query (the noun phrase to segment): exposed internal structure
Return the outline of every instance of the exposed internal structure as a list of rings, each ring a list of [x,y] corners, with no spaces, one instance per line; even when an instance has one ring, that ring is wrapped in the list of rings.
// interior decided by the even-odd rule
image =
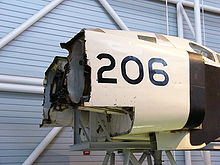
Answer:
[[[63,57],[56,57],[51,65],[45,74],[45,88],[44,111],[44,118],[42,126],[74,126],[75,118],[79,119],[83,130],[82,136],[85,136],[85,132],[89,133],[92,132],[98,134],[92,136],[97,138],[97,142],[101,138],[105,137],[106,131],[110,136],[114,136],[121,135],[129,133],[132,127],[134,119],[134,111],[132,107],[92,107],[84,106],[84,103],[89,101],[90,97],[91,87],[91,68],[88,64],[88,61],[85,50],[85,46],[84,33],[80,33],[66,44],[61,44],[61,47],[66,49],[69,51],[69,55],[67,58]],[[90,131],[93,129],[96,131]]]

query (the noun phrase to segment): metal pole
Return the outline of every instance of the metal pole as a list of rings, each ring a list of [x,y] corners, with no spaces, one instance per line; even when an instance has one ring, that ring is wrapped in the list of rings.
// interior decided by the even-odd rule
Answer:
[[[110,165],[115,165],[115,153],[113,152],[111,152],[110,163]]]
[[[113,19],[118,25],[122,30],[129,30],[128,28],[117,14],[115,11],[109,4],[106,0],[98,0],[102,6],[103,6]]]
[[[0,41],[0,48],[4,47],[7,44],[14,39],[23,32],[36,22],[57,6],[65,0],[55,0],[51,2],[37,13],[30,18],[26,21],[23,23],[18,27],[8,34],[3,38]]]
[[[176,162],[171,152],[172,151],[165,151],[166,154],[169,160],[171,165],[176,165]]]
[[[192,33],[195,38],[195,34],[194,29],[191,23],[187,14],[186,13],[184,8],[182,4],[179,4],[181,9],[181,11],[189,27],[191,32],[192,32]]]
[[[210,151],[203,151],[204,160],[204,164],[207,165],[211,165],[212,164],[211,161],[211,156]]]
[[[19,84],[14,84],[4,83],[0,83],[0,91],[11,92],[29,93],[39,94],[43,94],[44,90],[44,87],[42,86],[25,85]]]
[[[80,125],[80,110],[74,109],[74,144],[79,144],[81,142],[80,137],[79,131]]]
[[[168,0],[166,0],[166,27],[167,35],[169,35],[169,12],[168,9],[169,11],[168,6]]]
[[[194,12],[195,28],[195,32],[196,42],[199,42],[197,43],[202,44],[202,37],[201,28],[201,24],[200,9],[200,0],[194,0]]]
[[[138,161],[141,165],[142,164],[149,153],[147,152],[143,152],[143,153],[139,159]]]
[[[106,154],[104,158],[104,160],[102,164],[103,165],[107,165],[110,157],[110,153],[108,152],[106,152]]]
[[[21,76],[3,75],[0,75],[0,91],[10,92],[14,92],[29,93],[43,94],[44,90],[43,85],[43,80],[44,79],[34,78],[27,77]]]
[[[220,8],[207,5],[205,5],[203,6],[205,11],[214,12],[212,13],[220,14]],[[194,3],[187,0],[183,0],[182,3],[184,6],[193,8],[194,7]],[[177,4],[179,1],[180,0],[168,0],[168,3]],[[164,2],[167,0],[157,0],[160,1]],[[202,5],[199,6],[202,8]]]
[[[38,78],[34,78],[21,76],[5,75],[1,75],[0,73],[0,82],[3,83],[21,84],[26,84],[31,85],[42,86],[43,84],[43,79]]]
[[[123,165],[129,165],[130,155],[130,150],[124,150],[123,152],[124,156]]]
[[[184,152],[185,158],[185,165],[192,165],[191,156],[191,151],[186,151]]]
[[[180,6],[181,2],[178,2],[176,6],[177,14],[177,23],[178,33],[178,37],[183,38],[184,38],[183,27],[183,19]]]
[[[148,165],[152,165],[152,159],[150,154],[148,154],[147,157],[147,161]]]
[[[141,164],[136,158],[132,152],[130,154],[130,160],[133,165],[141,165]]]
[[[156,151],[155,150],[153,154],[154,160],[154,165],[162,165],[162,151],[157,150]]]
[[[52,129],[48,134],[40,143],[29,156],[24,162],[22,165],[32,165],[34,162],[50,143],[62,129],[62,127],[56,127]]]

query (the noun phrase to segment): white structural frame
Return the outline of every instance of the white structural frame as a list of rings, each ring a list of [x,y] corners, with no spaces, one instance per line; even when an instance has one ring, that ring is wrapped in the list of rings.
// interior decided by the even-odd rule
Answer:
[[[121,19],[115,11],[106,0],[98,0],[99,2],[112,18],[122,30],[126,30],[128,31],[129,29]]]
[[[202,34],[201,30],[202,32],[201,27],[201,18],[200,14],[201,16],[200,9],[200,0],[194,0],[194,13],[195,29],[195,34],[196,42],[200,44],[202,44]]]
[[[181,2],[180,2],[177,4],[180,8],[181,12],[187,23],[191,32],[192,32],[193,36],[196,37],[194,28],[193,27],[187,14]],[[179,30],[179,27],[178,28]]]
[[[0,41],[0,49],[6,45],[22,33],[31,26],[47,14],[53,9],[58,6],[58,5],[64,1],[65,0],[54,0],[51,2],[42,9],[37,13],[33,15],[33,16],[23,23],[18,27],[8,34],[3,38]]]
[[[204,8],[204,10],[210,12],[218,14],[220,14],[220,8],[215,7],[207,5],[203,5],[203,7],[201,3],[200,6],[199,4],[200,8]],[[169,3],[176,4],[181,1],[183,5],[183,6],[187,7],[194,8],[194,3],[189,1],[181,0],[168,0]],[[163,1],[163,2],[167,0],[156,0],[159,1]]]
[[[57,135],[62,129],[64,127],[54,127],[48,134],[40,143],[33,151],[23,163],[22,165],[32,165],[34,162],[46,148],[50,143]]]
[[[177,4],[177,18],[178,36],[182,38],[184,37],[183,30],[183,20],[182,15],[186,15],[184,17],[188,23],[193,34],[193,31],[187,16],[184,11],[183,6],[194,8],[195,14],[195,34],[197,43],[202,43],[201,30],[200,9],[202,6],[204,10],[215,13],[220,14],[220,9],[218,8],[206,5],[201,5],[198,0],[194,0],[194,3],[192,2],[180,0],[157,0],[160,1],[166,1],[173,4]],[[43,79],[38,79],[26,77],[4,75],[0,75],[0,87],[1,85],[0,91],[20,92],[24,93],[43,94]],[[57,6],[65,0],[54,0],[36,14],[22,24],[0,40],[0,49],[6,45],[35,23]],[[24,163],[29,164],[26,162],[31,162],[33,163],[40,154],[59,132],[62,128],[59,129],[55,128],[44,138],[49,140],[47,144],[43,140],[39,145],[28,158]],[[119,26],[122,30],[129,30],[128,28],[113,9],[107,2],[106,0],[98,0]],[[187,165],[191,165],[191,155],[189,151],[185,151],[185,156]],[[204,159],[207,164],[211,164],[210,153],[205,151],[204,155]],[[52,134],[55,136],[50,136]],[[37,148],[40,147],[41,149]]]

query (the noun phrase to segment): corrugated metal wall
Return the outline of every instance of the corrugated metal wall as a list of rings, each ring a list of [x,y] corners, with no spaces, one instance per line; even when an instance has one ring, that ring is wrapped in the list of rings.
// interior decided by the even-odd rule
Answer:
[[[206,5],[212,6],[215,7],[220,8],[220,1],[216,0],[203,0],[203,4]],[[193,0],[187,0],[193,2],[195,1]],[[200,0],[201,5],[202,4],[202,0]]]
[[[220,52],[220,39],[219,41],[220,35],[220,22],[219,15],[208,12],[204,12],[204,17],[205,23],[203,27],[203,22],[202,25],[202,37],[204,37],[204,31],[205,33],[205,40],[204,45],[218,52]],[[188,39],[195,40],[185,20],[184,21],[184,37]],[[194,13],[192,8],[185,8],[185,10],[191,22],[194,27]],[[220,1],[216,1],[215,5],[220,7]],[[203,19],[203,12],[201,15],[201,19]],[[204,21],[200,21],[202,22]],[[214,2],[213,3],[214,5]]]
[[[82,28],[97,28],[120,29],[96,0],[66,0],[60,5],[14,40],[0,50],[0,74],[34,77],[43,79],[45,70],[51,62],[54,56],[66,56],[67,52],[59,47],[59,43],[68,41],[71,38]],[[0,164],[14,165],[21,164],[48,133],[50,128],[38,128],[41,121],[42,105],[42,95],[5,92],[0,92]],[[153,0],[108,0],[108,1],[128,27],[131,30],[146,31],[166,34],[165,3]],[[48,147],[46,151],[39,157],[35,163],[39,165],[70,164],[101,164],[104,152],[92,152],[90,156],[82,156],[82,152],[75,152],[69,151],[69,147],[72,143],[72,132],[71,128],[65,128],[58,136]],[[36,1],[22,0],[2,0],[0,3],[0,38],[3,37],[49,3],[52,0],[40,0]],[[211,13],[205,13],[206,29],[206,42],[208,46],[220,52],[219,43],[220,31],[219,16]],[[171,35],[177,35],[176,14],[176,10],[175,5],[169,4],[169,26]],[[178,164],[184,164],[184,156],[182,151],[174,153]],[[202,158],[199,152],[195,152],[193,158],[193,163],[197,164],[201,163]],[[220,162],[217,151],[211,155],[216,163]],[[210,5],[220,5],[220,2],[208,0]],[[193,21],[193,13],[191,9],[186,10]],[[190,31],[185,30],[186,37],[191,38]],[[121,162],[121,157],[116,156],[118,163]],[[163,159],[167,160],[165,155]]]

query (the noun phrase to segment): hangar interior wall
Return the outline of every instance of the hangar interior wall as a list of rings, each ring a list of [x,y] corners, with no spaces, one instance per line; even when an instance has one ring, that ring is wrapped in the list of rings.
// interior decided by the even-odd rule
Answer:
[[[108,14],[96,0],[66,0],[12,41],[0,50],[0,74],[22,76],[40,78],[44,78],[44,72],[51,62],[54,56],[66,56],[67,52],[59,47],[59,43],[68,41],[71,38],[82,28],[95,28],[120,29]],[[30,94],[10,92],[0,92],[0,164],[14,165],[21,164],[48,133],[52,129],[48,128],[38,128],[41,121],[42,107],[42,95],[38,94]],[[108,0],[109,3],[129,28],[131,30],[142,31],[146,31],[166,34],[165,2],[151,0]],[[91,152],[91,156],[82,156],[82,152],[75,152],[69,151],[69,147],[72,143],[73,136],[71,128],[65,128],[55,139],[35,162],[36,165],[75,164],[79,165],[82,164],[101,164],[105,153],[101,152]],[[22,0],[12,0],[8,1],[4,0],[0,2],[0,38],[2,38],[22,23],[53,0],[40,0],[36,1]],[[220,24],[219,15],[211,13],[205,12],[206,45],[220,53]],[[169,21],[170,35],[177,36],[176,6],[169,3]],[[200,152],[192,152],[192,157],[193,165],[201,164],[202,157]],[[174,153],[178,165],[184,164],[184,153],[182,151]],[[220,2],[213,0],[204,0],[204,3],[216,7],[220,7]],[[193,39],[188,27],[184,21],[184,33],[186,38]],[[218,152],[212,152],[212,164],[219,164]],[[193,10],[186,7],[186,11],[193,24]],[[118,163],[122,163],[121,157],[117,155],[116,159]],[[164,155],[165,164],[168,164],[167,159]]]

